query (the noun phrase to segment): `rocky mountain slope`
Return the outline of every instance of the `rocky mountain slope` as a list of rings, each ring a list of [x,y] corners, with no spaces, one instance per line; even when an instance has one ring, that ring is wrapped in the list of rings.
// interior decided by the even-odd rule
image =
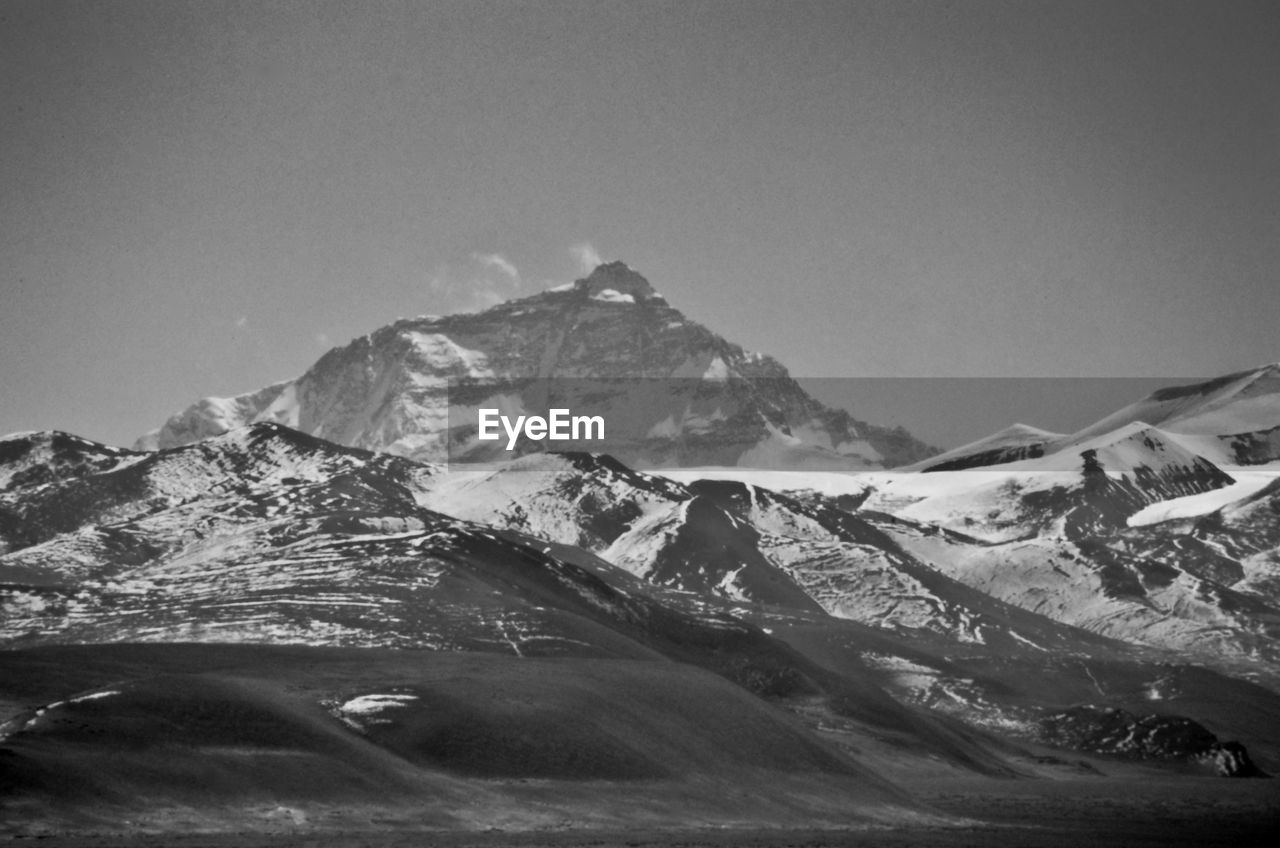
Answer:
[[[177,447],[257,421],[275,422],[342,444],[424,460],[509,459],[501,444],[476,440],[476,409],[489,406],[512,416],[561,406],[583,415],[602,415],[608,424],[607,444],[583,443],[577,448],[608,452],[632,466],[743,465],[761,467],[879,468],[920,460],[933,451],[902,430],[876,427],[824,406],[808,396],[775,359],[747,351],[681,315],[636,272],[619,262],[601,265],[585,279],[478,313],[402,320],[328,352],[301,377],[233,398],[206,398],[177,414],[137,444],[146,449]]]
[[[933,568],[991,596],[1069,624],[1134,643],[1176,648],[1188,655],[1245,662],[1261,659],[1272,676],[1280,627],[1280,596],[1275,592],[1276,516],[1272,503],[1280,465],[1268,454],[1266,434],[1280,425],[1280,388],[1273,365],[1193,385],[1162,390],[1072,435],[1058,435],[1019,426],[915,466],[917,473],[869,475],[860,483],[858,514],[891,514],[884,528],[902,547]]]
[[[1081,613],[1099,603],[1087,584],[1099,565],[1083,547],[1067,570],[1047,568],[1040,589],[1065,601],[1057,610],[973,579],[982,570],[965,558],[988,547],[971,537],[811,495],[787,495],[747,483],[702,481],[686,484],[634,471],[609,458],[580,454],[528,456],[499,470],[458,471],[336,445],[279,425],[264,423],[156,454],[121,451],[60,434],[32,434],[4,440],[8,484],[0,492],[0,643],[9,650],[118,642],[280,644],[406,649],[571,659],[676,661],[701,667],[799,713],[813,729],[836,727],[864,753],[887,735],[897,740],[884,769],[937,768],[1013,774],[1024,768],[1002,745],[1038,745],[1058,739],[1040,719],[1076,707],[1093,689],[1099,664],[1121,681],[1106,708],[1128,709],[1169,667],[1199,653],[1172,621],[1164,630],[1106,629]],[[1270,637],[1254,628],[1257,609],[1215,624],[1225,644],[1253,632],[1259,659],[1269,657]],[[1058,671],[1059,687],[1041,694],[1013,684],[1063,657],[1084,658]],[[1249,724],[1241,733],[1264,769],[1280,761],[1280,744]],[[1262,689],[1248,694],[1260,715],[1280,715],[1280,697]],[[1193,702],[1202,711],[1188,718],[1212,729],[1231,714]],[[1168,754],[1172,760],[1218,756],[1201,733],[1195,749]],[[1189,691],[1214,691],[1228,679],[1209,675]],[[1136,598],[1116,596],[1113,610],[1143,606]],[[938,545],[961,550],[944,563]],[[1165,707],[1182,719],[1172,692]]]
[[[274,424],[259,424],[192,445],[129,458],[127,463],[101,470],[84,461],[79,476],[0,489],[0,507],[8,552],[0,557],[0,647],[12,650],[52,645],[148,642],[292,644],[506,654],[511,656],[674,661],[703,667],[761,696],[816,701],[875,726],[890,726],[936,756],[967,762],[996,761],[930,720],[894,709],[894,701],[857,673],[833,674],[743,618],[715,595],[666,591],[578,547],[453,517],[419,505],[442,470],[396,457],[341,447]],[[110,452],[100,445],[73,440],[87,458]],[[603,467],[584,457],[584,479]],[[25,435],[30,450],[48,439]]]

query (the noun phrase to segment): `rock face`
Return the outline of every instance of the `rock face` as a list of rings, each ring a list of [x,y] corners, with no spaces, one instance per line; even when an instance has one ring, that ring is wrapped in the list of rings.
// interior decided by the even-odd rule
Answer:
[[[491,406],[511,416],[562,407],[605,417],[607,444],[560,445],[608,452],[634,466],[752,465],[756,467],[853,469],[890,467],[923,459],[935,452],[902,430],[874,427],[812,400],[775,359],[746,351],[672,309],[641,275],[617,261],[599,267],[585,279],[478,313],[402,320],[328,352],[301,377],[233,398],[207,398],[170,418],[162,427],[139,440],[139,449],[171,448],[261,421],[280,423],[340,444],[430,461],[511,458],[503,443],[476,440],[476,409]]]
[[[1179,716],[1137,715],[1122,709],[1083,705],[1045,716],[1040,723],[1045,741],[1058,747],[1107,754],[1124,758],[1168,760],[1199,764],[1222,777],[1252,777],[1263,776],[1239,742],[1222,742],[1211,732],[1195,721]]]

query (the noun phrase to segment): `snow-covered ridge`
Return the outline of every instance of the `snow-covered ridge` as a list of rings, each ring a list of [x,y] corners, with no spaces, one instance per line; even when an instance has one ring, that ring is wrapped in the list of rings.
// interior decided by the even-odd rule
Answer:
[[[1271,364],[1243,372],[1227,375],[1190,386],[1177,386],[1159,390],[1072,435],[1068,443],[1075,444],[1140,420],[1172,433],[1195,435],[1224,435],[1251,432],[1280,424],[1280,364]]]
[[[1280,479],[1280,469],[1260,470],[1246,468],[1226,467],[1225,471],[1236,480],[1233,484],[1211,491],[1153,503],[1128,517],[1127,524],[1132,527],[1141,527],[1167,522],[1202,517],[1225,507],[1245,501],[1251,496]]]
[[[1072,442],[1047,456],[1009,463],[1006,467],[1011,470],[1071,471],[1081,469],[1084,454],[1090,454],[1105,473],[1111,476],[1117,476],[1142,466],[1156,471],[1167,466],[1191,466],[1198,460],[1197,455],[1182,444],[1175,435],[1149,425],[1142,421],[1134,421],[1092,438]]]
[[[1064,440],[1065,435],[1018,423],[994,434],[939,454],[899,470],[912,471],[958,470],[968,467],[999,464],[1040,456]]]
[[[170,417],[163,426],[140,437],[133,447],[137,450],[156,450],[190,443],[262,421],[269,421],[297,428],[300,424],[300,410],[298,402],[296,381],[288,380],[276,383],[254,392],[234,397],[205,397],[187,409]]]

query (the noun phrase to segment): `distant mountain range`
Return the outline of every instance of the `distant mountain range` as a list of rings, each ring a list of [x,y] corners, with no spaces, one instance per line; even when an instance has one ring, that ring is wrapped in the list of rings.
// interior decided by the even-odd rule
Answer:
[[[1231,465],[1263,465],[1280,459],[1280,364],[1273,364],[1193,384],[1164,388],[1072,434],[1054,433],[1018,423],[993,435],[924,460],[903,470],[956,470],[1038,458],[1053,452],[1069,453],[1086,443],[1116,441],[1119,433],[1132,433],[1135,425],[1215,463]]]
[[[584,454],[525,456],[503,469],[461,472],[336,445],[276,424],[260,423],[183,447],[156,452],[126,452],[57,432],[0,440],[0,647],[16,650],[80,644],[205,643],[420,649],[588,659],[667,659],[698,665],[766,698],[827,705],[811,715],[814,722],[867,722],[909,737],[911,750],[984,773],[1019,772],[1018,762],[985,737],[993,732],[1033,746],[1070,738],[1056,716],[1085,702],[1133,712],[1154,699],[1163,712],[1196,704],[1194,719],[1248,732],[1249,749],[1268,768],[1280,763],[1280,739],[1203,704],[1205,691],[1235,687],[1261,716],[1280,716],[1280,693],[1217,674],[1189,678],[1178,669],[1189,660],[1274,683],[1277,664],[1274,591],[1261,586],[1232,590],[1247,553],[1272,553],[1280,543],[1274,523],[1252,518],[1273,509],[1274,493],[1235,506],[1213,525],[1237,547],[1237,560],[1202,564],[1176,558],[1188,545],[1181,526],[1077,534],[1062,520],[1086,501],[1068,492],[1019,515],[1027,535],[1002,544],[866,507],[908,480],[939,480],[946,474],[886,474],[859,509],[809,490],[786,494],[744,482],[702,480],[687,484],[631,470],[611,459]],[[1175,746],[1143,756],[1225,762],[1229,774],[1256,768],[1247,753],[1225,748],[1206,730],[1192,749]],[[1071,734],[1090,740],[1089,717],[1108,727],[1115,715],[1071,713]],[[1,729],[6,745],[41,726],[28,715]],[[1026,684],[1051,666],[1060,677],[1050,691]],[[935,724],[940,716],[969,726],[959,737]],[[1106,690],[1095,692],[1097,674],[1109,676]]]
[[[301,378],[231,400],[205,399],[128,450],[53,431],[0,438],[0,809],[8,816],[102,823],[182,809],[214,829],[273,827],[271,816],[328,815],[344,827],[369,815],[417,817],[451,829],[588,820],[619,828],[657,816],[749,826],[947,821],[894,785],[922,777],[1075,778],[1139,766],[1153,774],[1257,775],[1280,767],[1280,365],[1160,391],[1072,435],[1017,426],[938,456],[905,433],[873,427],[815,403],[774,360],[745,352],[678,314],[631,269],[614,262],[575,284],[471,315],[401,321],[327,354]],[[441,457],[493,458],[454,430],[450,402],[537,409],[537,380],[583,380],[616,419],[633,421],[624,457],[578,451],[527,453],[499,465],[443,465]],[[663,388],[638,403],[606,382],[640,376]],[[634,461],[719,468],[635,470]]]

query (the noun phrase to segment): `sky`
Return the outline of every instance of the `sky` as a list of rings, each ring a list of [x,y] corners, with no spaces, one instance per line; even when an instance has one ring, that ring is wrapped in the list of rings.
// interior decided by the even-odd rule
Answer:
[[[0,19],[0,432],[55,428],[122,445],[202,396],[236,394],[299,375],[326,350],[403,316],[474,309],[581,277],[594,261],[621,259],[646,276],[674,307],[745,347],[774,355],[798,377],[1133,377],[1171,379],[1206,377],[1279,360],[1280,284],[1280,5],[1269,2],[750,2],[239,2],[4,0]]]

